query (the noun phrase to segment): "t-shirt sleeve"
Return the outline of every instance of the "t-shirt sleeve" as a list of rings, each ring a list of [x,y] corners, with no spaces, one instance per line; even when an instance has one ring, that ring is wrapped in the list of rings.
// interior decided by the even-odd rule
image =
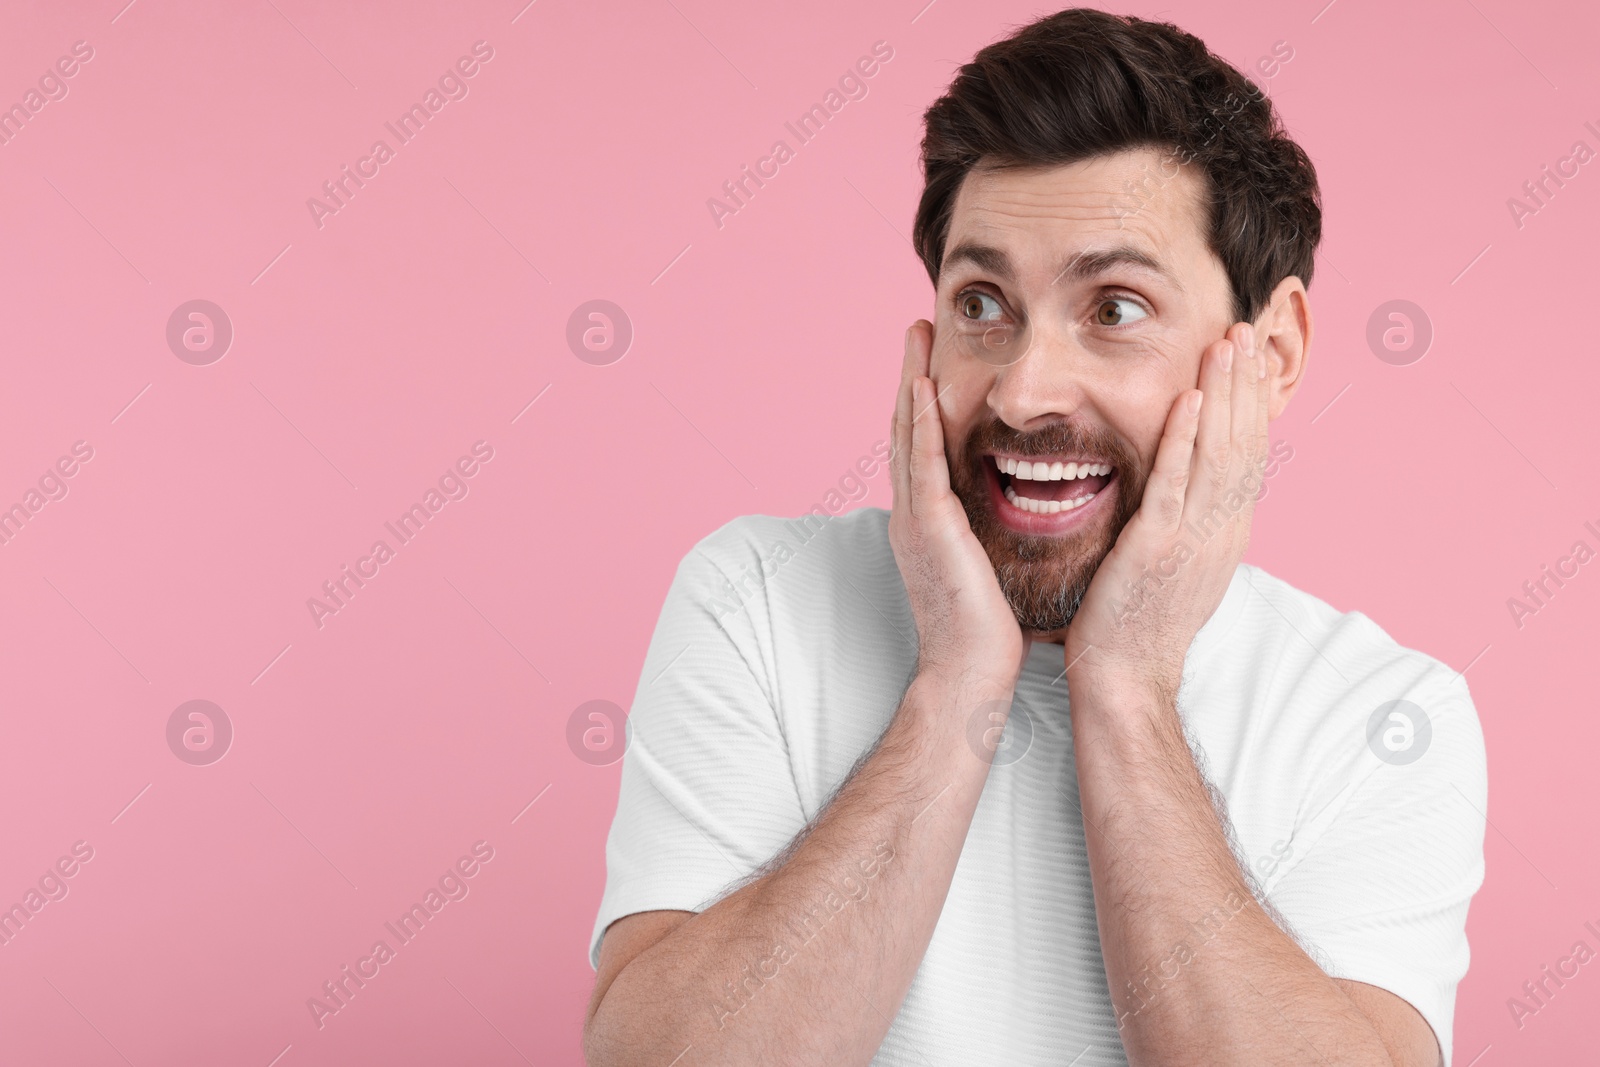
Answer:
[[[1326,828],[1269,891],[1269,897],[1313,959],[1332,977],[1360,981],[1388,990],[1413,1005],[1433,1028],[1448,1066],[1451,1061],[1455,993],[1470,961],[1465,928],[1470,900],[1484,878],[1483,846],[1487,807],[1486,759],[1481,727],[1463,679],[1457,679],[1430,698],[1409,698],[1427,715],[1426,747],[1410,763],[1401,761],[1424,735],[1420,725],[1390,718],[1371,740],[1363,729],[1349,743],[1360,747],[1361,775],[1334,810]]]
[[[736,573],[749,546],[740,540],[736,521],[695,546],[679,565],[654,631],[628,720],[630,735],[623,759],[618,804],[606,845],[607,881],[591,938],[590,963],[596,967],[605,929],[618,918],[649,910],[704,910],[779,852],[806,823],[769,681],[770,650],[763,650],[757,637],[766,605],[760,593],[746,599],[727,581],[724,566]]]

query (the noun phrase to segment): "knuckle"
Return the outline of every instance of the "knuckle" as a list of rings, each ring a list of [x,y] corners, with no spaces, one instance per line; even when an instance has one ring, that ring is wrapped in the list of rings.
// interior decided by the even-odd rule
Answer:
[[[1219,490],[1225,486],[1232,467],[1231,456],[1224,456],[1219,460],[1206,464],[1206,482],[1213,490]]]

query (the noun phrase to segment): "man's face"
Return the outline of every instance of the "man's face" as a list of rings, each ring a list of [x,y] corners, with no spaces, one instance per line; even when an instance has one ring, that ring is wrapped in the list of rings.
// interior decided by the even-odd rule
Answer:
[[[1113,154],[1074,164],[1027,170],[970,171],[957,195],[939,279],[930,372],[939,394],[952,484],[1023,628],[1054,635],[1069,623],[1095,571],[1138,508],[1169,411],[1180,393],[1197,385],[1201,354],[1232,325],[1232,292],[1223,265],[1207,245],[1203,174],[1152,148]]]

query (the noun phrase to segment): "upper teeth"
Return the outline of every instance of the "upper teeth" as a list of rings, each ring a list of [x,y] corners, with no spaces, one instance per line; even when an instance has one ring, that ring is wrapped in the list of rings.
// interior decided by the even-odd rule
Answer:
[[[1001,470],[1017,479],[1028,480],[1068,480],[1110,474],[1112,467],[1104,464],[1053,463],[1035,462],[997,456],[997,462]]]

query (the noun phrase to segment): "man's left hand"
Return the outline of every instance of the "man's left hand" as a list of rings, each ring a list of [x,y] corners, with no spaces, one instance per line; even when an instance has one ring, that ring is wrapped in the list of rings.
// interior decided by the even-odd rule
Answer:
[[[1186,655],[1195,634],[1220,603],[1243,556],[1266,461],[1269,387],[1265,351],[1257,351],[1253,326],[1240,321],[1202,354],[1199,389],[1187,389],[1173,401],[1140,506],[1097,571],[1064,639],[1069,682],[1088,683],[1097,692],[1134,690],[1175,696]]]

